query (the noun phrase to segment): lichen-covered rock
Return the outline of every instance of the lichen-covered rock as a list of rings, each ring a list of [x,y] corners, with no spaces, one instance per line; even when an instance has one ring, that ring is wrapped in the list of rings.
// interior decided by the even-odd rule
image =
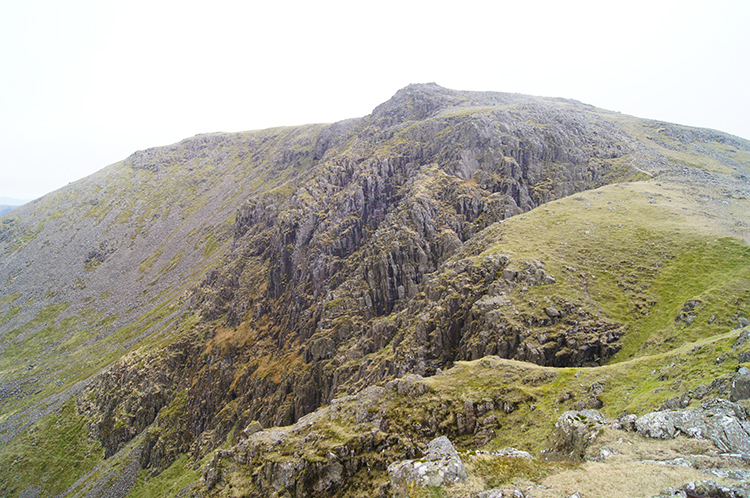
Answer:
[[[525,498],[523,491],[515,487],[509,486],[504,486],[504,487],[487,490],[482,492],[477,495],[477,498]]]
[[[601,413],[596,410],[585,410],[581,411],[569,411],[562,414],[558,419],[555,425],[555,429],[551,438],[551,447],[542,452],[547,460],[568,459],[579,461],[583,459],[586,448],[594,441],[606,424],[606,420]]]
[[[252,421],[242,432],[242,434],[246,437],[248,437],[254,434],[263,430],[263,428],[261,424],[257,421]]]
[[[673,418],[670,412],[653,412],[640,417],[636,420],[635,425],[637,432],[646,437],[662,439],[672,439],[677,435],[678,431],[674,425]]]
[[[638,418],[636,422],[637,431],[644,436],[654,438],[669,439],[681,434],[691,437],[712,440],[717,447],[724,452],[741,454],[750,456],[750,422],[748,418],[748,410],[742,406],[723,399],[706,400],[699,409],[674,410],[650,413]]]
[[[733,377],[731,382],[730,401],[737,401],[745,399],[750,399],[750,370],[746,367],[741,367]]]
[[[407,496],[408,489],[410,484],[425,487],[437,487],[467,480],[467,474],[459,454],[447,437],[441,436],[430,442],[427,451],[421,459],[395,462],[388,466],[388,472],[394,496]]]
[[[422,380],[422,376],[415,374],[407,374],[406,376],[390,381],[385,384],[385,389],[391,391],[397,392],[398,394],[403,396],[407,395],[415,397],[418,397],[423,395],[429,391],[428,387]]]
[[[494,451],[489,453],[496,456],[500,456],[514,458],[518,458],[533,459],[533,456],[528,452],[511,447],[507,447],[500,450]]]
[[[691,482],[679,488],[667,488],[654,498],[689,498],[693,497],[710,498],[750,498],[750,484],[746,483],[742,483],[733,485],[722,485],[712,481],[708,480],[702,481]]]

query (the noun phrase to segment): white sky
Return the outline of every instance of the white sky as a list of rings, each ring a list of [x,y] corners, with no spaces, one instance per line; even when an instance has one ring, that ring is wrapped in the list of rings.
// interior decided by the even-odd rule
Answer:
[[[169,144],[199,133],[244,130],[338,120],[365,115],[409,83],[434,82],[452,89],[500,91],[569,98],[632,115],[715,129],[750,138],[750,0],[610,1],[408,1],[285,1],[33,0],[4,0],[0,5],[0,195],[31,200],[122,159],[139,149]]]

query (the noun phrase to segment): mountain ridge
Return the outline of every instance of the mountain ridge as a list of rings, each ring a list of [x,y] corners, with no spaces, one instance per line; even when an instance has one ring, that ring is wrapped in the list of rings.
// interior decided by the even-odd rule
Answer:
[[[337,123],[199,135],[172,145],[145,150],[1,217],[0,252],[3,411],[0,428],[6,447],[44,419],[41,407],[52,413],[74,402],[91,442],[90,455],[100,451],[107,462],[138,441],[139,465],[156,476],[187,455],[198,461],[220,445],[239,440],[238,430],[257,419],[264,427],[289,425],[338,397],[409,374],[432,375],[457,363],[494,355],[558,367],[598,366],[619,352],[656,351],[672,344],[648,342],[677,336],[674,322],[629,319],[629,313],[676,313],[694,295],[718,292],[694,283],[683,293],[659,268],[690,268],[681,262],[699,248],[711,263],[698,275],[719,275],[729,283],[713,286],[744,301],[741,281],[725,268],[745,268],[743,247],[695,238],[695,245],[659,242],[664,231],[648,219],[669,219],[669,203],[713,220],[707,235],[748,239],[744,215],[750,148],[747,142],[722,133],[632,118],[571,101],[486,92],[457,92],[429,84],[407,86],[367,116]],[[579,276],[566,268],[577,255],[560,248],[567,264],[542,244],[528,252],[508,229],[517,226],[559,235],[546,243],[565,240],[596,257]],[[636,259],[622,258],[620,272],[594,242],[582,242],[592,233],[620,248],[633,236],[656,254],[657,270],[642,267]],[[725,313],[730,298],[711,298],[719,320],[697,319],[705,331],[671,343],[695,339],[735,325]],[[629,279],[670,290],[678,301],[662,305],[640,294]],[[578,216],[601,220],[605,209],[626,226],[624,238],[607,224],[579,227]],[[523,221],[519,215],[555,205],[557,226],[538,214]],[[636,223],[621,212],[638,208]],[[590,295],[597,286],[606,293],[604,298]],[[721,207],[732,200],[736,214]]]

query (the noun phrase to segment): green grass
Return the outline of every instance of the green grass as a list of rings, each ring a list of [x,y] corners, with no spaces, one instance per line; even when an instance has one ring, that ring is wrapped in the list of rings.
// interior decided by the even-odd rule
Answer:
[[[35,424],[26,432],[6,445],[0,453],[0,473],[4,476],[0,481],[0,493],[4,496],[17,496],[28,487],[35,486],[42,487],[42,496],[54,496],[64,491],[80,476],[91,470],[102,458],[103,452],[98,442],[92,441],[88,438],[87,418],[77,412],[75,400],[71,399],[53,416],[46,417]]]
[[[516,293],[516,305],[528,313],[535,313],[524,302],[571,302],[623,326],[626,332],[623,348],[614,361],[619,361],[636,356],[662,352],[681,344],[717,334],[732,327],[735,313],[746,313],[750,291],[750,252],[746,243],[730,235],[731,220],[718,218],[710,225],[702,226],[697,205],[681,196],[679,192],[648,182],[605,187],[551,203],[487,229],[477,244],[490,243],[478,256],[477,260],[494,253],[505,253],[511,256],[511,267],[522,267],[524,260],[541,260],[548,272],[556,277],[556,284],[528,288],[521,300]],[[689,299],[701,299],[693,325],[689,326],[674,321]]]
[[[0,298],[0,306],[1,306],[8,303],[12,303],[21,297],[23,295],[19,292],[15,292],[17,293],[7,295]]]
[[[176,496],[182,489],[195,482],[201,477],[201,469],[195,470],[194,463],[187,455],[183,454],[179,459],[174,462],[164,471],[157,476],[151,476],[149,471],[144,469],[140,472],[135,485],[128,495],[129,498],[172,497]]]
[[[524,458],[498,457],[476,455],[464,458],[467,472],[471,472],[473,476],[482,479],[487,489],[510,485],[523,485],[529,481],[538,484],[549,475],[560,471],[562,465],[543,461]]]
[[[206,236],[205,243],[203,250],[203,255],[207,258],[214,254],[219,248],[220,244],[213,233],[213,231]]]

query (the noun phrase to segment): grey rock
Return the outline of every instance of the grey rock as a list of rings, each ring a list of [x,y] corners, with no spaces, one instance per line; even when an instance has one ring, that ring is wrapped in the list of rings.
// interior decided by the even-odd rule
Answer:
[[[544,310],[547,315],[551,318],[557,318],[561,316],[561,314],[559,310],[558,310],[554,307],[549,307]]]
[[[482,492],[477,495],[477,498],[525,498],[524,492],[517,488],[513,487],[506,486],[501,488],[496,488]]]
[[[491,454],[496,456],[500,456],[516,458],[520,458],[533,459],[533,456],[529,453],[512,447],[508,447],[497,451],[492,452]]]
[[[612,427],[616,429],[623,430],[630,432],[636,431],[636,427],[637,415],[632,414],[622,413],[616,420],[613,424]]]
[[[589,409],[593,409],[596,410],[603,407],[603,403],[599,397],[592,395],[587,398],[576,403],[576,410],[581,411]]]
[[[740,335],[735,342],[733,346],[735,349],[746,343],[750,337],[750,330],[744,330]]]
[[[259,421],[254,421],[250,424],[242,431],[246,438],[254,434],[263,430],[263,428]]]
[[[423,382],[423,377],[416,374],[408,374],[403,377],[389,381],[385,385],[385,390],[396,392],[400,395],[404,396],[408,395],[416,397],[420,396],[428,392],[429,390],[428,386]]]
[[[620,453],[615,449],[611,448],[607,446],[603,446],[600,450],[598,456],[592,459],[592,461],[599,462],[604,462],[607,458]]]
[[[677,434],[677,430],[674,426],[672,419],[668,412],[653,412],[638,418],[634,424],[638,433],[646,437],[662,439],[673,439]]]
[[[639,433],[647,437],[665,439],[673,438],[680,434],[695,438],[710,439],[720,450],[725,452],[750,456],[750,423],[747,410],[742,406],[723,399],[706,400],[699,409],[674,410],[649,413],[636,419],[636,428]]]
[[[685,393],[678,397],[672,398],[668,400],[661,406],[660,411],[680,409],[686,408],[689,404],[691,400],[690,394]]]
[[[388,468],[392,491],[397,496],[408,496],[408,487],[415,484],[422,487],[436,487],[448,485],[467,480],[467,474],[461,458],[453,445],[444,435],[430,442],[423,458],[418,460],[406,460],[392,463]]]
[[[750,484],[746,483],[730,486],[722,485],[710,480],[691,482],[680,488],[667,488],[654,498],[673,498],[694,497],[717,498],[750,498]]]
[[[738,371],[732,378],[731,384],[730,399],[732,401],[738,401],[750,398],[750,370],[746,367],[741,367]]]
[[[476,415],[473,403],[471,400],[466,400],[464,404],[464,409],[462,413],[460,411],[457,415],[457,426],[459,434],[466,434],[473,433],[476,427]]]
[[[550,460],[565,459],[582,460],[586,449],[594,440],[605,426],[606,421],[602,414],[596,410],[583,410],[581,411],[569,411],[562,414],[556,423],[552,438],[552,447],[544,452],[545,458]]]

